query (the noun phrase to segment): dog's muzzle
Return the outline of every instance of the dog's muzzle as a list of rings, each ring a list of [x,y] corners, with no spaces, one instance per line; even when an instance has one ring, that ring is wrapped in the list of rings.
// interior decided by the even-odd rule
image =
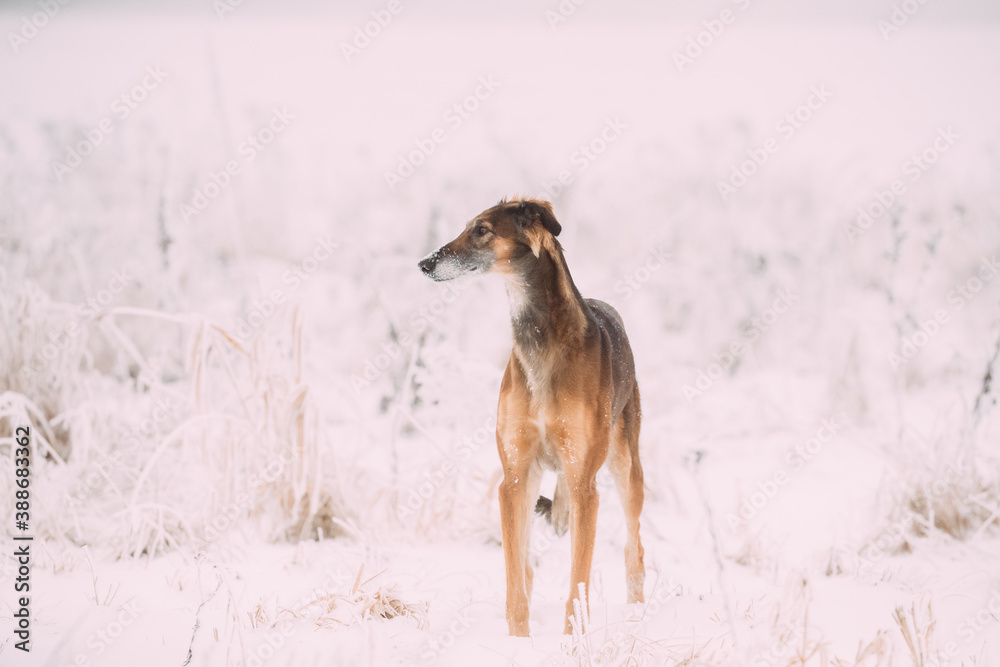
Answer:
[[[444,247],[435,251],[420,261],[418,265],[425,275],[438,282],[451,280],[472,270]]]
[[[436,281],[448,281],[466,275],[486,272],[489,268],[488,257],[482,253],[472,253],[464,252],[458,255],[446,245],[419,261],[418,266],[425,275]]]
[[[436,278],[434,274],[440,257],[440,250],[432,253],[418,262],[418,266],[425,275],[433,279]]]

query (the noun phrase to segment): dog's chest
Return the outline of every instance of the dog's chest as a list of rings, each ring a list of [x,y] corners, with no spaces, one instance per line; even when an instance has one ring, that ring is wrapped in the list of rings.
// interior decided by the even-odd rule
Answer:
[[[556,391],[554,377],[561,360],[561,353],[557,350],[547,349],[540,345],[537,340],[528,345],[518,345],[515,351],[521,364],[524,374],[525,383],[530,396],[532,407],[537,411],[544,409],[554,398]]]

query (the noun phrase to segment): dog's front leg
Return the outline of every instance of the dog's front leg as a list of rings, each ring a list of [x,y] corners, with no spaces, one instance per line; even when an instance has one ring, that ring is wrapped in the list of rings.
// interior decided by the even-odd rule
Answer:
[[[530,397],[524,376],[516,357],[512,355],[502,382],[498,408],[496,436],[499,456],[504,476],[499,489],[502,537],[506,568],[506,618],[511,636],[529,636],[529,601],[532,574],[527,559],[531,513],[534,507],[541,475],[537,462],[538,449],[541,435],[537,422],[529,416]]]
[[[596,475],[582,475],[580,476],[568,476],[571,500],[571,512],[570,527],[572,548],[571,587],[569,599],[567,600],[564,633],[569,635],[572,631],[570,617],[574,615],[573,601],[579,597],[579,584],[583,584],[587,599],[580,601],[584,608],[589,610],[590,579],[599,500],[599,494],[596,487]]]
[[[499,497],[503,546],[506,566],[506,618],[511,636],[529,636],[529,602],[526,586],[526,527],[528,515],[527,493],[528,487],[528,470],[505,467],[503,480],[499,489]]]
[[[596,479],[597,472],[603,464],[608,454],[610,428],[607,432],[598,418],[585,414],[566,421],[567,425],[557,430],[556,435],[570,500],[570,530],[572,550],[570,593],[566,606],[564,633],[569,634],[573,631],[570,618],[574,613],[573,603],[579,596],[579,588],[582,583],[587,599],[579,601],[589,611],[590,578],[599,501]],[[572,426],[594,424],[590,429]]]

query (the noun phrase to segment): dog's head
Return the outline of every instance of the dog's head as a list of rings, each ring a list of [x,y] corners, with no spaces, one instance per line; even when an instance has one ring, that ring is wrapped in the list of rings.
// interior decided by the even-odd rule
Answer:
[[[532,199],[517,199],[510,201],[502,201],[495,206],[482,212],[466,225],[465,230],[455,239],[421,260],[418,265],[425,275],[437,281],[445,281],[467,274],[490,272],[504,274],[516,273],[520,264],[532,257],[537,259],[543,250],[554,252],[557,243],[554,238],[562,231],[549,202]]]

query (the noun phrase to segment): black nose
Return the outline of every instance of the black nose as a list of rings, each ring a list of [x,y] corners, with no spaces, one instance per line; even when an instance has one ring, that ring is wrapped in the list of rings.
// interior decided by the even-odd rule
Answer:
[[[427,257],[420,261],[418,265],[422,272],[426,275],[430,275],[433,271],[436,265],[437,259],[436,257]]]

